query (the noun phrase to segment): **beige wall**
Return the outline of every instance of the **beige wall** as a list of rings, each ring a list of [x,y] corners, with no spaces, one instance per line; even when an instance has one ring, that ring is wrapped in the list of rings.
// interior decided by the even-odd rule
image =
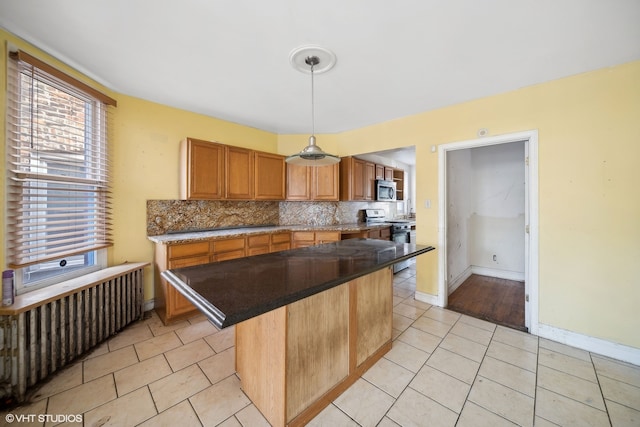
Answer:
[[[118,95],[118,106],[114,115],[113,154],[113,229],[115,245],[111,251],[110,264],[116,264],[128,261],[153,261],[153,245],[146,237],[146,199],[179,199],[179,144],[186,136],[271,152],[277,151],[277,138],[275,134],[141,100],[126,96]],[[152,275],[150,269],[145,278],[145,300],[153,298]]]
[[[640,256],[640,71],[640,60],[630,63],[567,78],[343,133],[337,136],[338,154],[342,156],[412,145],[416,146],[416,167],[418,243],[438,245],[438,154],[429,152],[432,145],[477,139],[477,129],[486,128],[494,135],[537,129],[539,153],[539,323],[640,348],[640,317],[637,312],[640,299],[640,280],[637,267]],[[437,295],[437,254],[433,252],[418,258],[418,291]],[[425,199],[432,199],[432,209],[423,208]]]
[[[418,243],[436,245],[438,241],[438,158],[429,149],[431,145],[474,139],[479,128],[488,128],[491,135],[539,129],[540,323],[640,348],[640,319],[636,307],[640,298],[640,283],[635,266],[640,258],[640,166],[640,60],[628,64],[588,73],[335,135],[318,135],[318,144],[324,149],[342,156],[412,145],[416,145],[416,158]],[[114,115],[113,155],[114,247],[110,252],[110,263],[152,260],[153,246],[146,238],[146,199],[174,199],[178,197],[178,147],[180,139],[189,136],[285,154],[297,152],[307,144],[307,135],[278,135],[108,92],[119,103]],[[433,252],[419,258],[418,287],[421,292],[437,294],[437,254]],[[67,67],[1,30],[2,43],[1,80],[6,81],[6,41],[10,42],[69,72]],[[148,269],[145,297],[152,297],[151,273]],[[0,114],[4,117],[5,91],[0,89]],[[1,195],[4,200],[4,173],[0,173]],[[432,199],[432,209],[424,209],[424,199]],[[6,265],[3,244],[0,253],[0,264]],[[1,143],[0,156],[5,159],[5,147]],[[4,136],[4,120],[0,131]],[[0,238],[5,241],[2,228]]]
[[[58,61],[7,33],[0,30],[3,52],[0,61],[1,80],[6,88],[6,48],[7,42],[34,55],[105,92],[119,102],[112,115],[112,144],[110,148],[113,189],[113,229],[114,245],[109,251],[109,264],[153,260],[153,244],[146,238],[146,199],[177,199],[179,195],[178,157],[180,141],[186,136],[271,152],[277,152],[277,135],[245,126],[157,104],[108,91]],[[152,268],[147,268],[145,272],[145,299],[153,299]],[[5,144],[0,144],[0,155],[3,160],[0,179],[4,185]],[[5,118],[5,89],[0,91],[0,116]],[[6,266],[4,243],[0,251],[0,265]],[[4,242],[4,227],[0,231],[0,239]],[[3,119],[0,133],[5,136]],[[2,184],[1,192],[3,201],[5,188]],[[1,224],[5,224],[3,211]]]

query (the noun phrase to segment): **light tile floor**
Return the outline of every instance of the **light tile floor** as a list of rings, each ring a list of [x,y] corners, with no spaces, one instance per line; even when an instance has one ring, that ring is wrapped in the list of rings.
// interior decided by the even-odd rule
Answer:
[[[396,274],[394,282],[394,347],[360,379],[313,420],[312,426],[541,426],[640,426],[640,367],[628,364],[426,304],[413,299],[416,271],[412,268]],[[60,415],[83,414],[84,426],[268,426],[267,422],[241,390],[234,368],[234,327],[219,331],[201,315],[167,327],[154,315],[131,326],[99,347],[88,356],[65,369],[38,389],[29,403],[10,412],[14,415]],[[0,415],[0,425],[5,422],[5,412]],[[44,425],[22,422],[13,425]]]

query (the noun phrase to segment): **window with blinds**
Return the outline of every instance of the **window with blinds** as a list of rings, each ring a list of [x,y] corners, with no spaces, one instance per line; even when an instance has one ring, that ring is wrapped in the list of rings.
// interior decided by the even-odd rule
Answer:
[[[109,105],[115,106],[115,101],[31,56],[21,51],[10,53],[7,74],[7,147],[6,250],[9,266],[17,270],[16,281],[18,292],[34,289],[105,267],[105,249],[112,244],[110,234],[109,169],[107,142],[108,117]]]

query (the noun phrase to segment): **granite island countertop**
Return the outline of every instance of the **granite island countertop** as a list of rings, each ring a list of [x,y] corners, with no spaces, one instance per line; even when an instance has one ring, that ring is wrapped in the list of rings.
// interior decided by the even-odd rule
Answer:
[[[391,223],[379,223],[375,224],[359,223],[353,223],[349,224],[327,225],[287,225],[279,226],[275,225],[271,226],[244,226],[216,229],[201,231],[189,231],[169,233],[160,235],[148,236],[149,240],[155,243],[168,244],[187,243],[201,240],[240,237],[253,234],[304,231],[333,231],[345,233],[353,233],[387,227],[391,226]]]
[[[342,241],[195,266],[163,271],[162,276],[212,321],[219,328],[227,327],[339,285],[402,261],[432,251],[435,247],[371,239],[350,239]]]

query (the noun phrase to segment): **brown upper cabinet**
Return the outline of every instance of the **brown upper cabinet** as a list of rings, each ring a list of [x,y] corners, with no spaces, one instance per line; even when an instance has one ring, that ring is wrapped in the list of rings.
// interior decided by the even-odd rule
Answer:
[[[403,200],[404,176],[404,170],[370,162],[359,158],[349,156],[341,158],[340,167],[340,200],[347,201],[362,200],[366,201],[375,200],[375,180],[381,180],[395,181],[397,185],[397,196],[398,200]]]
[[[183,199],[225,199],[225,145],[189,138],[181,142],[180,153],[180,165],[181,169],[180,178],[180,197]]]
[[[254,152],[248,149],[231,146],[225,146],[226,156],[226,190],[225,199],[241,200],[254,199]]]
[[[287,164],[286,167],[287,174],[286,183],[286,200],[311,200],[334,201],[339,200],[339,177],[340,173],[339,164],[322,166],[303,166]]]
[[[255,168],[254,173],[255,183],[254,187],[256,200],[285,200],[285,157],[280,155],[256,151],[254,155]]]
[[[181,144],[181,199],[235,200],[285,200],[285,157],[275,154],[261,152],[244,148],[188,138]]]
[[[375,179],[378,180],[383,180],[392,181],[394,178],[394,168],[392,167],[386,166],[379,164],[375,164]]]
[[[392,181],[394,178],[394,173],[395,169],[391,167],[384,166],[384,180]]]
[[[346,201],[355,200],[375,200],[375,193],[376,166],[374,163],[353,157],[342,157],[340,164],[340,200]]]
[[[379,180],[385,179],[385,167],[382,165],[376,164],[375,167],[375,179],[381,179]]]

